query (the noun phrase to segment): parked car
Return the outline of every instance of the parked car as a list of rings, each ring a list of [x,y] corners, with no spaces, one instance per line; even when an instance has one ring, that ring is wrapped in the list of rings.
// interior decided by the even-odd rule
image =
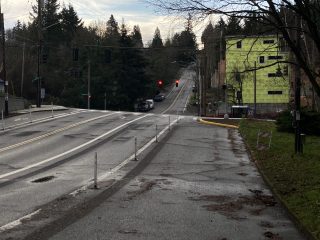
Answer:
[[[152,99],[148,99],[145,101],[149,104],[149,108],[152,109],[154,108],[154,101]]]
[[[147,101],[143,101],[139,103],[138,102],[137,110],[141,112],[145,112],[150,110],[150,105]]]
[[[163,101],[165,98],[165,96],[161,94],[159,94],[154,97],[154,101],[159,102]]]

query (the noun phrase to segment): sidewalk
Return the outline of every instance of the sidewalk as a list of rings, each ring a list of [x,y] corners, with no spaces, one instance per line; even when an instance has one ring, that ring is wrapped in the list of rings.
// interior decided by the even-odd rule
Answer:
[[[141,173],[128,179],[128,184],[121,188],[90,213],[50,239],[141,239],[217,240],[284,239],[305,239],[297,230],[286,214],[273,197],[263,181],[254,164],[250,161],[241,138],[236,130],[198,124],[191,120],[184,120],[172,130],[169,136],[141,161],[151,161]]]
[[[19,110],[12,113],[19,114],[25,114],[31,112],[39,112],[52,111],[58,111],[67,110],[69,109],[63,106],[53,105],[41,105],[41,107],[39,108],[35,106],[37,105],[32,105],[31,108],[22,110]]]

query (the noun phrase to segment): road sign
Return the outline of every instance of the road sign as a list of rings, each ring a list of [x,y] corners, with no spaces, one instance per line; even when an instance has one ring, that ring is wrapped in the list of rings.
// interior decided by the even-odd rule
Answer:
[[[44,99],[45,97],[45,88],[41,88],[41,99]]]

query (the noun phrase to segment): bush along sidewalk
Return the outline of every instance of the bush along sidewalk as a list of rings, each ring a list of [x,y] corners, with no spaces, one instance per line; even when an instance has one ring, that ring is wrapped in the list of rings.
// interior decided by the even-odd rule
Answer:
[[[276,124],[277,123],[251,120],[243,120],[240,124],[240,131],[246,143],[250,150],[252,156],[263,174],[275,192],[291,213],[306,230],[316,239],[320,239],[320,136],[308,136],[304,149],[304,155],[294,155],[294,134],[290,133],[278,132]],[[261,136],[259,140],[258,147],[257,142],[258,135]]]

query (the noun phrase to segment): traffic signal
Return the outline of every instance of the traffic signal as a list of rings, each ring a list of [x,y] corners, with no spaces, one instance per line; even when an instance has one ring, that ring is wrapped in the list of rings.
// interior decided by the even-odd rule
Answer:
[[[107,63],[111,63],[111,50],[107,49],[104,51],[104,62]]]
[[[179,80],[176,80],[175,83],[175,84],[177,88],[179,84]]]
[[[79,49],[77,48],[73,48],[73,61],[78,61],[79,59]]]
[[[43,55],[42,53],[42,63],[47,63],[48,58],[48,54],[44,53]]]
[[[158,87],[162,87],[163,85],[163,81],[162,80],[158,80],[157,83]]]

